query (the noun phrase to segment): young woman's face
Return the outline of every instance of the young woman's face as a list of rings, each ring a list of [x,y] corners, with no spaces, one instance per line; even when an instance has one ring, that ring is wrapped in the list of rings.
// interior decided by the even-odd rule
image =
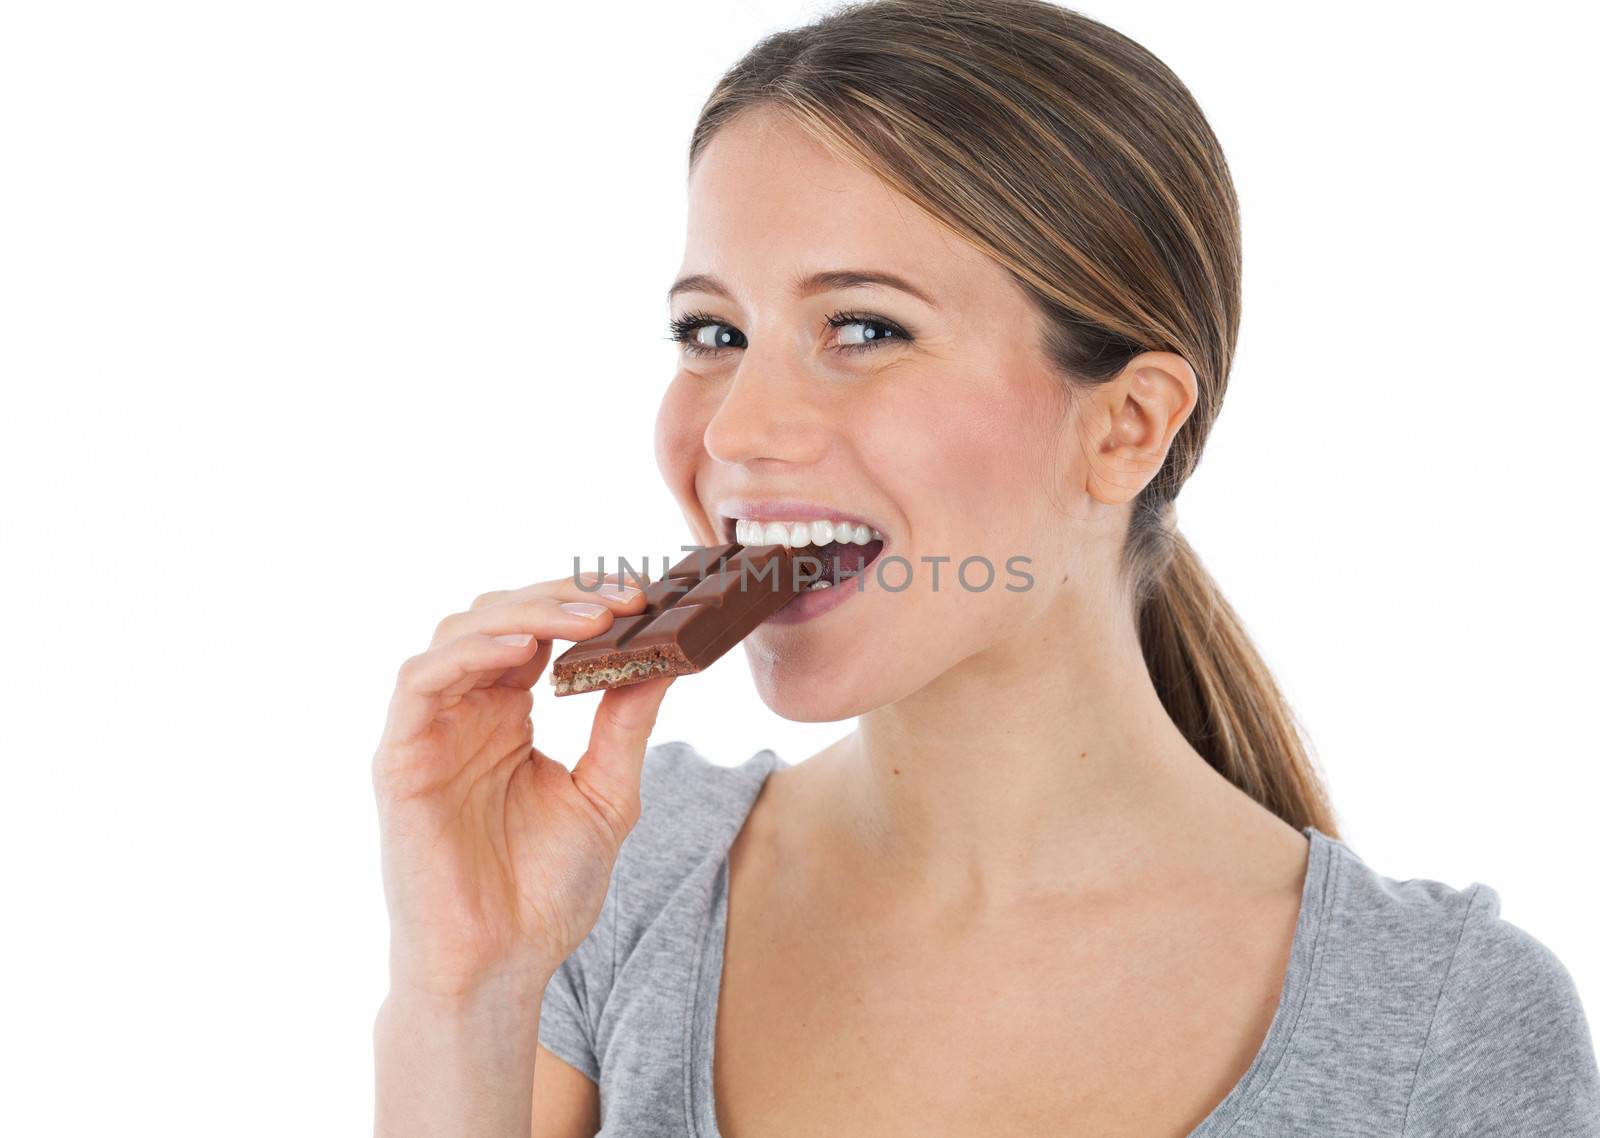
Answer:
[[[715,135],[690,178],[687,243],[670,317],[692,321],[657,419],[656,459],[700,544],[735,540],[735,522],[851,521],[882,533],[882,543],[844,547],[845,563],[878,551],[856,580],[803,594],[744,641],[762,697],[777,713],[796,720],[841,720],[909,695],[958,664],[993,671],[996,683],[1034,651],[1051,651],[1048,612],[1085,564],[1085,454],[1073,441],[1073,405],[1041,354],[1039,317],[1007,273],[869,174],[831,154],[780,114],[759,110],[742,115]],[[845,273],[897,278],[906,286],[822,278]]]

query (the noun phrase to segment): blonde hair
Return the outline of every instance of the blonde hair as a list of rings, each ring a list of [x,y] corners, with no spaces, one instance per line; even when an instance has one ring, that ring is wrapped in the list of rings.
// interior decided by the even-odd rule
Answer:
[[[1188,88],[1148,50],[1101,23],[1043,0],[868,0],[834,8],[811,24],[765,36],[723,76],[702,110],[689,146],[691,169],[715,133],[743,110],[760,105],[785,110],[819,141],[852,158],[1007,269],[1046,318],[1045,353],[1071,387],[1105,383],[1143,350],[1169,350],[1188,360],[1198,378],[1198,400],[1157,475],[1135,500],[1122,557],[1146,662],[1164,707],[1192,746],[1224,777],[1298,830],[1309,825],[1337,837],[1331,805],[1292,711],[1229,604],[1172,520],[1173,500],[1196,465],[1226,388],[1239,325],[1241,260],[1237,198],[1221,148]]]

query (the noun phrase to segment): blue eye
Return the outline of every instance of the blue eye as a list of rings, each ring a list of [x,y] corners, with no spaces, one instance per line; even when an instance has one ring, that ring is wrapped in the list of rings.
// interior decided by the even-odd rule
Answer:
[[[679,343],[687,356],[715,355],[725,349],[743,348],[749,345],[743,332],[705,312],[692,312],[682,317],[671,320],[669,326],[669,338]],[[903,327],[895,322],[869,314],[850,312],[836,312],[827,318],[825,327],[840,329],[839,343],[832,349],[845,354],[871,350],[896,342],[910,342],[912,338]]]
[[[718,321],[710,315],[696,312],[671,321],[669,327],[669,337],[682,345],[685,353],[692,356],[714,354],[721,349],[731,347],[743,348],[747,345],[743,334],[731,326]]]
[[[858,332],[841,333],[839,350],[848,352],[871,349],[891,340],[909,341],[910,338],[900,326],[884,319],[864,314],[837,312],[828,318],[829,326],[841,329],[862,329]]]

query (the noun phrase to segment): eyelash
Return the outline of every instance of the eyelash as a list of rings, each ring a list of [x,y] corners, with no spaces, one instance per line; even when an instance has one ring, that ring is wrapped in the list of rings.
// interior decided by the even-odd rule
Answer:
[[[912,338],[900,324],[881,317],[861,312],[837,311],[826,318],[825,326],[836,328],[858,323],[878,326],[891,331],[892,337],[857,344],[839,345],[834,350],[846,353],[874,350],[887,343],[911,342]],[[700,328],[713,325],[734,327],[708,313],[696,311],[670,321],[668,338],[679,343],[686,354],[692,356],[714,355],[722,349],[704,347],[693,342],[693,334]]]

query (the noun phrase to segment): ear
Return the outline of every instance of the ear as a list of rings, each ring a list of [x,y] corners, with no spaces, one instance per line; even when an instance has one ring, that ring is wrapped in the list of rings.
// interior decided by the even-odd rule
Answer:
[[[1089,435],[1082,440],[1089,458],[1088,490],[1097,501],[1114,506],[1133,499],[1155,476],[1164,462],[1174,437],[1196,405],[1199,385],[1193,369],[1183,357],[1168,351],[1148,351],[1135,356],[1115,378],[1092,388],[1087,404],[1096,411],[1081,422]]]

